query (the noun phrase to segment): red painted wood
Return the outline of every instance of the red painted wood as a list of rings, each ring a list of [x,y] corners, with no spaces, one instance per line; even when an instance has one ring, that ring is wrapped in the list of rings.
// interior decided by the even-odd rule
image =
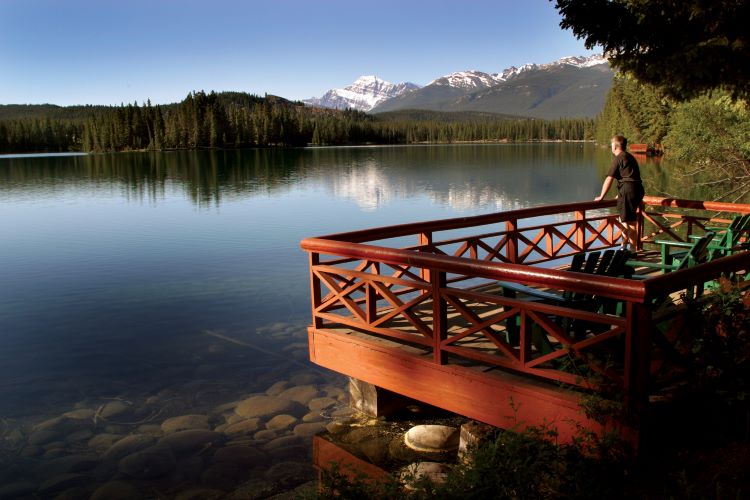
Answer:
[[[366,461],[359,458],[333,443],[319,436],[313,436],[313,466],[319,471],[330,471],[333,464],[336,464],[339,473],[351,480],[360,480],[366,482],[375,482],[384,480],[389,476],[388,472]]]
[[[632,413],[640,413],[647,399],[652,345],[648,330],[654,321],[647,307],[652,299],[719,277],[719,273],[750,269],[750,251],[684,270],[637,281],[524,265],[546,263],[579,252],[616,246],[624,228],[614,213],[602,216],[599,210],[614,207],[614,200],[532,208],[492,214],[371,229],[302,240],[301,247],[310,253],[313,323],[310,333],[310,358],[319,364],[394,391],[496,425],[508,419],[507,404],[498,402],[512,397],[522,400],[529,423],[578,412],[577,404],[548,392],[538,381],[500,371],[509,370],[576,385],[587,386],[576,375],[542,365],[567,353],[561,350],[533,358],[530,327],[532,321],[580,357],[588,347],[604,348],[603,340],[625,336],[623,362],[616,370],[596,365],[588,366],[623,387],[625,404]],[[503,281],[612,298],[626,302],[627,317],[617,317],[519,300],[458,288],[458,283],[467,280]],[[697,214],[653,211],[657,207],[750,214],[750,205],[645,197],[644,206],[653,210],[640,212],[637,228],[644,242],[668,235],[678,240],[695,230],[704,231],[706,223],[728,221]],[[547,318],[551,315],[611,325],[610,330],[584,340],[571,338]],[[521,317],[520,344],[510,345],[498,338],[490,327],[517,313]],[[423,355],[410,355],[376,342],[377,334],[432,348]],[[494,372],[484,373],[447,364],[448,354],[501,368]],[[457,343],[462,338],[482,333],[498,351],[482,352]],[[574,218],[547,225],[523,226],[524,219],[552,214],[572,214]],[[506,313],[481,318],[472,311],[469,301],[505,307]],[[411,248],[386,247],[388,238],[415,235],[419,245]],[[477,235],[439,240],[439,231],[476,227]],[[324,328],[336,321],[372,337],[368,340]],[[392,319],[413,327],[415,333],[382,326]],[[447,305],[466,322],[463,326],[448,322]],[[432,320],[421,320],[422,305],[432,307]],[[656,227],[651,234],[643,236],[645,221]],[[411,298],[419,289],[423,296]]]
[[[507,374],[482,372],[459,366],[437,364],[428,359],[408,355],[395,349],[370,343],[354,336],[310,328],[308,331],[313,363],[429,404],[499,427],[523,429],[528,426],[549,424],[558,430],[561,442],[570,442],[576,434],[576,423],[596,432],[601,432],[603,427],[583,414],[579,406],[580,394],[572,391]]]

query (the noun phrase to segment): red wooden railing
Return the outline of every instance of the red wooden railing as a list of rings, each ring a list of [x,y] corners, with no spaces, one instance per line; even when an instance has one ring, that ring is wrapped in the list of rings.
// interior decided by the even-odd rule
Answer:
[[[662,385],[673,383],[685,363],[679,348],[678,320],[683,312],[678,301],[656,307],[654,299],[704,284],[724,273],[750,269],[750,253],[744,252],[689,269],[640,280],[574,273],[552,268],[577,253],[618,246],[623,227],[611,210],[614,200],[539,207],[485,215],[400,225],[304,239],[300,245],[310,256],[313,329],[343,328],[410,347],[417,356],[430,356],[434,363],[475,363],[589,390],[598,390],[622,399],[629,410],[637,412]],[[733,214],[750,212],[750,205],[731,204],[647,197],[638,225],[641,248],[661,237],[684,241],[709,225],[728,224]],[[609,301],[613,308],[606,310],[582,310],[571,304],[554,305],[502,296],[497,285],[499,281],[596,296],[601,301]],[[561,325],[561,320],[584,323],[586,334],[577,337]],[[404,244],[405,238],[414,241],[414,245]]]

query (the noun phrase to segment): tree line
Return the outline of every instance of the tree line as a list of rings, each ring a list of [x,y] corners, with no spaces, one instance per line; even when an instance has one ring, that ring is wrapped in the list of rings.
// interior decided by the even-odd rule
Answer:
[[[546,120],[487,114],[459,114],[452,118],[443,113],[417,111],[373,116],[359,111],[315,108],[274,96],[261,97],[237,92],[191,92],[181,103],[154,106],[148,101],[141,105],[134,103],[111,107],[97,106],[77,106],[68,108],[53,106],[0,106],[0,152],[78,151],[93,152],[206,148],[295,147],[313,145],[393,144],[514,141],[559,140],[582,140],[593,138],[594,122],[590,119],[570,119]]]

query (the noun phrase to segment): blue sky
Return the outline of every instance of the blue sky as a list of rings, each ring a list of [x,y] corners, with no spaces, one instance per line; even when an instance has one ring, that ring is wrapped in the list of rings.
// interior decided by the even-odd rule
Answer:
[[[152,103],[177,102],[194,90],[239,91],[301,99],[321,95],[328,89],[348,85],[361,75],[374,75],[394,83],[406,81],[422,84],[454,71],[474,69],[491,73],[529,62],[546,63],[568,55],[591,55],[571,32],[559,29],[560,16],[548,0],[399,0],[278,0],[274,1],[204,0],[0,0],[0,104],[20,103],[85,104],[116,104],[151,99]]]

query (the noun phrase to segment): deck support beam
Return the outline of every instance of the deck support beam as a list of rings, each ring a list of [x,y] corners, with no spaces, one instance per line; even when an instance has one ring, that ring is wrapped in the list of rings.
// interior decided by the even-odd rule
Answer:
[[[560,442],[570,442],[576,436],[579,425],[598,434],[607,429],[584,414],[579,405],[580,394],[560,387],[499,371],[484,371],[455,365],[434,363],[432,353],[422,356],[401,352],[397,349],[350,334],[324,329],[308,328],[311,362],[379,387],[481,422],[501,428],[523,429],[529,426],[549,425],[557,430]],[[637,439],[637,432],[628,432],[628,440]]]

